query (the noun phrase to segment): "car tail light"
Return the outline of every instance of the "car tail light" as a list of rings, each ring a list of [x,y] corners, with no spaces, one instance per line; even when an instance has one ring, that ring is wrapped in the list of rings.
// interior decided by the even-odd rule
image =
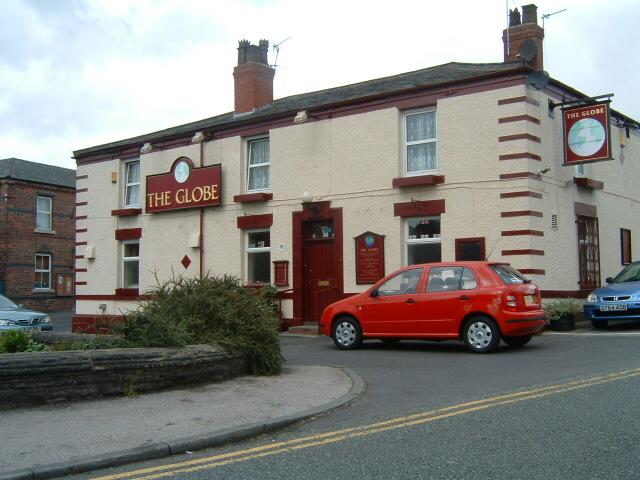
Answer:
[[[515,311],[518,309],[518,305],[517,298],[515,293],[506,293],[504,297],[504,301],[505,309],[513,311]]]

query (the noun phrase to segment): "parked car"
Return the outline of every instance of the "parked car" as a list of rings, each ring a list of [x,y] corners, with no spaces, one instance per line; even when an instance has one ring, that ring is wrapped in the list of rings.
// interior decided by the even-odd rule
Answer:
[[[456,340],[464,341],[471,352],[484,353],[494,350],[502,339],[509,346],[522,346],[529,342],[532,336],[541,332],[545,324],[545,316],[538,287],[508,264],[482,261],[411,265],[393,272],[365,291],[327,306],[322,315],[320,323],[320,332],[332,337],[337,347],[345,350],[357,348],[364,339],[380,339],[387,342],[394,342],[401,339]]]
[[[614,278],[608,277],[606,281],[607,285],[600,287],[589,294],[583,307],[585,318],[590,321],[595,329],[606,329],[610,320],[635,321],[640,321],[640,261],[628,265]]]
[[[7,330],[15,330],[38,331],[52,330],[52,326],[48,315],[43,313],[26,309],[21,306],[16,304],[4,296],[0,295],[0,332]]]

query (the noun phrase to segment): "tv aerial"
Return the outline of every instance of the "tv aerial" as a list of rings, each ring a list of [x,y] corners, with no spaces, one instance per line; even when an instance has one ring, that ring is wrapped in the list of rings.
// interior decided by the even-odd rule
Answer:
[[[275,69],[278,65],[277,66],[279,52],[282,45],[288,40],[292,38],[292,36],[289,36],[283,40],[279,42],[274,44],[272,48],[276,55],[274,63],[274,64],[270,66]]]

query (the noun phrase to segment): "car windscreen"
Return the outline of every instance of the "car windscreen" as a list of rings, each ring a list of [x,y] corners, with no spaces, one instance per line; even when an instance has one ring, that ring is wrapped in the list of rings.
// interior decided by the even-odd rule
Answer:
[[[635,263],[629,265],[625,268],[614,278],[613,283],[620,283],[629,282],[640,281],[640,263]]]
[[[16,305],[11,301],[5,297],[1,295],[0,296],[0,309],[7,309],[16,308]]]
[[[489,265],[489,266],[498,276],[505,284],[516,284],[529,283],[530,281],[514,268],[508,265],[497,264]]]

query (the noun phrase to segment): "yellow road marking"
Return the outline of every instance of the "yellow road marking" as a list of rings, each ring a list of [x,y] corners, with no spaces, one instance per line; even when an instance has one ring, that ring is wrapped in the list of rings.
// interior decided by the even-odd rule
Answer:
[[[210,468],[214,468],[293,451],[335,443],[349,439],[397,429],[410,427],[456,416],[480,411],[499,406],[535,399],[639,376],[640,368],[544,387],[467,402],[443,408],[396,418],[371,424],[319,434],[208,457],[128,472],[100,477],[95,480],[118,480],[123,479],[152,480],[175,475],[181,473],[190,473]]]

